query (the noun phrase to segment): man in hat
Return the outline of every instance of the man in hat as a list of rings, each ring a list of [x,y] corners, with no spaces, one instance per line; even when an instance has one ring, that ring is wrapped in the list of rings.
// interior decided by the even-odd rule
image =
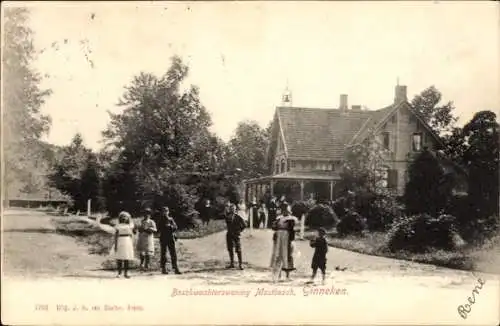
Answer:
[[[227,249],[229,254],[230,261],[230,265],[227,266],[227,268],[234,268],[234,251],[236,251],[237,256],[240,270],[243,270],[242,261],[242,254],[240,237],[241,233],[245,228],[246,224],[243,218],[236,213],[236,205],[231,205],[229,212],[226,217],[226,223],[227,227],[226,240]]]
[[[168,274],[166,267],[167,259],[167,247],[171,258],[171,264],[176,274],[181,274],[178,268],[177,263],[177,259],[175,242],[176,240],[175,233],[177,230],[177,226],[173,218],[169,214],[169,207],[163,207],[159,223],[158,228],[160,235],[160,263],[162,270],[162,274]]]

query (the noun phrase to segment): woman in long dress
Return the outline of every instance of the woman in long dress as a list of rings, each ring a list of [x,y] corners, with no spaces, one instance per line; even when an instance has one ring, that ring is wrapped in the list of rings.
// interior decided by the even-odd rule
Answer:
[[[131,217],[129,213],[125,212],[121,212],[119,215],[119,222],[116,227],[114,248],[115,250],[115,258],[117,261],[117,266],[118,272],[117,277],[120,277],[123,269],[125,278],[129,278],[128,271],[129,265],[129,261],[134,260],[133,237],[133,224],[131,224]]]
[[[140,268],[145,270],[149,269],[150,265],[150,260],[154,253],[154,234],[157,230],[156,224],[151,218],[151,210],[146,208],[145,212],[145,216],[141,223],[139,227],[139,234],[137,244],[137,249],[140,255]]]
[[[273,224],[273,230],[275,230],[273,237],[273,251],[271,261],[271,265],[273,276],[273,281],[276,281],[279,277],[281,270],[285,271],[287,280],[291,271],[295,270],[293,256],[293,241],[295,238],[295,234],[294,227],[298,221],[296,217],[289,215],[288,206],[285,202],[278,211],[278,216]]]

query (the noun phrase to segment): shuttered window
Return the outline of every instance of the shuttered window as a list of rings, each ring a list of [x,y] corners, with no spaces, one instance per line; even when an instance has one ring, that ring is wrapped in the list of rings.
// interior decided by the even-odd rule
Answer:
[[[396,189],[398,185],[398,171],[393,169],[389,169],[388,172],[388,176],[387,181],[388,179],[387,185],[389,189]]]

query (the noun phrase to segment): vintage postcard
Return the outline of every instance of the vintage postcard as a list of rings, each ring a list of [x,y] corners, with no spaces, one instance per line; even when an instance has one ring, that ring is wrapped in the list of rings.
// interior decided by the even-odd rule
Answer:
[[[421,1],[380,2],[328,1],[16,2],[2,2],[1,128],[2,324],[11,325],[465,325],[498,325],[500,312],[499,129],[500,88],[500,55],[499,4],[492,1],[459,2]]]

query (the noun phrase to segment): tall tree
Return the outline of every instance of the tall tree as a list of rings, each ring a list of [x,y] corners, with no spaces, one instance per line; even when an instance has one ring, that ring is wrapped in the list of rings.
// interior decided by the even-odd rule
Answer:
[[[467,148],[464,152],[463,156],[463,160],[469,171],[469,191],[470,203],[473,203],[480,215],[484,217],[490,214],[498,214],[499,200],[499,187],[498,183],[499,177],[499,136],[498,131],[499,125],[496,119],[496,113],[489,111],[482,111],[475,114],[473,118],[463,127],[463,134],[467,142]]]
[[[60,192],[69,196],[73,199],[76,210],[85,210],[88,193],[82,191],[82,177],[85,177],[84,172],[87,168],[89,157],[92,154],[90,150],[84,146],[82,137],[78,132],[73,138],[71,142],[68,146],[63,147],[61,157],[55,164],[53,168],[53,172],[49,177],[52,186],[60,191]]]
[[[446,176],[437,158],[429,150],[423,150],[409,166],[408,171],[409,180],[405,188],[404,199],[406,209],[409,214],[427,213],[433,216],[437,216],[446,207],[451,195],[451,182]]]
[[[5,176],[5,189],[15,182],[23,183],[29,188],[33,186],[32,181],[33,175],[32,171],[36,170],[33,163],[39,159],[38,142],[42,135],[48,131],[50,126],[50,117],[41,113],[41,108],[46,98],[50,94],[50,90],[40,89],[41,75],[31,66],[36,58],[36,51],[33,45],[33,32],[28,25],[29,12],[23,8],[5,8],[4,23],[3,70],[3,101],[2,105],[3,117],[2,133],[4,149],[5,164],[4,168]]]
[[[457,119],[453,114],[454,106],[452,102],[448,102],[444,104],[441,103],[442,95],[440,91],[435,88],[435,86],[430,86],[421,92],[420,94],[415,96],[411,103],[412,105],[420,115],[439,136],[452,131],[452,128]]]
[[[108,150],[112,151],[116,161],[109,166],[107,173],[106,190],[120,185],[124,185],[112,191],[106,191],[108,209],[117,210],[116,202],[127,201],[130,205],[128,209],[133,211],[138,209],[137,201],[151,202],[155,198],[162,198],[163,189],[169,182],[171,177],[181,174],[211,168],[219,152],[219,141],[208,131],[211,121],[208,111],[200,102],[198,88],[193,86],[183,91],[181,87],[188,74],[188,68],[179,57],[173,57],[169,70],[161,77],[146,73],[141,73],[132,80],[119,102],[124,109],[118,114],[110,114],[111,122],[103,133]]]
[[[267,157],[267,150],[270,136],[268,129],[261,128],[256,121],[244,121],[239,123],[233,136],[229,141],[230,153],[229,161],[232,169],[241,169],[242,171],[241,178],[247,178],[257,177],[266,173],[268,169],[266,161]]]

